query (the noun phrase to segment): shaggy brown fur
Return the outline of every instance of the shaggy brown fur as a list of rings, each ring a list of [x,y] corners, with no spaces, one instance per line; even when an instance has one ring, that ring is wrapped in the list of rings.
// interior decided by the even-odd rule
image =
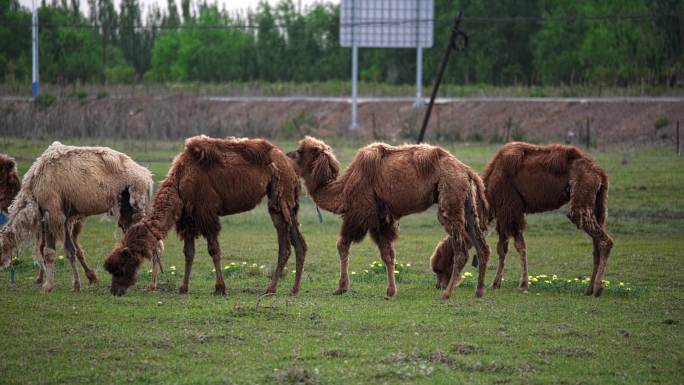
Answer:
[[[264,197],[268,195],[268,209],[277,232],[279,245],[278,264],[266,293],[274,293],[290,254],[291,244],[296,248],[296,274],[292,294],[299,292],[306,250],[306,244],[299,230],[298,215],[299,181],[290,161],[281,150],[263,139],[215,139],[204,136],[199,136],[187,139],[185,149],[176,157],[171,168],[156,194],[152,210],[141,223],[132,226],[126,234],[122,244],[117,246],[106,260],[105,269],[112,274],[111,294],[122,295],[134,283],[137,270],[142,261],[151,257],[151,251],[155,242],[164,238],[173,225],[184,243],[185,269],[182,286],[178,289],[181,294],[187,293],[195,251],[195,239],[201,235],[207,239],[209,253],[213,260],[216,273],[215,294],[225,295],[226,290],[221,267],[221,253],[218,240],[220,229],[219,217],[252,210]]]
[[[43,292],[50,292],[54,286],[54,264],[56,241],[64,239],[64,247],[72,269],[74,290],[80,290],[80,279],[74,262],[78,258],[91,282],[97,280],[94,271],[88,267],[83,257],[83,253],[76,239],[82,228],[82,222],[88,216],[105,213],[113,214],[119,226],[124,230],[143,216],[150,203],[152,190],[152,180],[151,173],[124,154],[105,147],[74,147],[55,142],[36,160],[24,177],[21,189],[10,207],[10,221],[0,232],[0,262],[6,266],[9,262],[10,252],[20,244],[34,237],[38,240],[40,252],[34,252],[34,258],[38,258],[46,276],[42,288]],[[41,273],[37,280],[43,279]]]
[[[18,176],[14,159],[4,154],[0,154],[0,212],[7,212],[8,209],[12,201],[19,191],[20,189],[20,181]]]
[[[453,276],[458,277],[467,259],[466,242],[476,244],[480,260],[479,283],[476,294],[481,297],[484,293],[484,280],[489,251],[483,235],[486,230],[487,204],[481,179],[475,172],[442,148],[426,145],[406,145],[395,147],[380,143],[370,145],[359,150],[346,172],[339,176],[339,164],[329,147],[323,142],[311,137],[307,137],[300,141],[298,149],[288,154],[297,164],[298,173],[304,180],[310,195],[321,208],[342,216],[342,224],[338,244],[341,273],[337,295],[346,292],[349,286],[348,265],[349,248],[352,242],[360,242],[368,231],[378,246],[381,258],[386,266],[388,285],[386,297],[391,299],[396,293],[395,275],[395,254],[392,245],[398,234],[398,221],[403,216],[424,211],[436,202],[439,206],[438,219],[452,239],[451,246],[457,263],[453,264]],[[449,297],[457,281],[451,280],[443,293],[443,298]]]
[[[593,162],[591,158],[576,147],[556,144],[540,146],[519,142],[512,142],[503,146],[486,166],[483,177],[491,210],[489,220],[497,219],[499,264],[492,288],[499,288],[503,275],[504,263],[508,248],[508,239],[513,236],[521,261],[521,274],[519,285],[523,290],[528,288],[527,253],[524,237],[525,214],[554,210],[569,202],[568,219],[592,238],[594,247],[594,266],[590,283],[586,291],[587,295],[599,296],[602,291],[602,279],[613,243],[612,239],[605,231],[607,208],[608,178],[605,172]],[[444,285],[445,273],[449,271],[449,248],[439,244],[431,258],[432,269],[437,275],[439,286]]]

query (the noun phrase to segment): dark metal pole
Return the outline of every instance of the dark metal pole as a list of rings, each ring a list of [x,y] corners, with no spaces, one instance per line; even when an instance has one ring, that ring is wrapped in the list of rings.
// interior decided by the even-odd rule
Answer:
[[[420,133],[418,138],[417,143],[421,143],[423,140],[437,93],[452,49],[459,51],[461,51],[468,47],[468,37],[464,32],[459,30],[459,26],[463,13],[461,10],[458,15],[454,18],[454,22],[452,27],[452,31],[446,51],[434,84],[429,104],[425,113]],[[462,46],[457,46],[457,41],[460,36],[463,40]]]
[[[681,156],[680,137],[680,122],[681,121],[677,120],[676,125],[676,143],[677,155],[678,157]]]

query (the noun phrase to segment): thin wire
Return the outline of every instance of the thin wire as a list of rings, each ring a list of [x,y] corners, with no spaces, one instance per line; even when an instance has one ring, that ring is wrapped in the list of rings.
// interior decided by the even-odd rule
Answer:
[[[505,16],[501,17],[479,16],[464,17],[462,22],[479,24],[500,23],[525,23],[603,21],[650,21],[662,17],[675,17],[682,18],[684,15],[652,15],[610,15],[588,16],[552,16],[546,17],[524,16]],[[276,29],[286,29],[296,24],[275,23],[269,26],[261,26],[257,24],[184,24],[176,26],[164,25],[137,25],[132,27],[137,30],[171,30],[196,29],[200,30],[221,29],[231,29],[254,30],[278,28]],[[403,19],[405,20],[381,21],[367,21],[347,23],[310,23],[301,25],[302,27],[315,29],[366,26],[377,26],[396,25],[433,22],[436,26],[441,27],[450,25],[451,21],[447,19]],[[84,23],[57,23],[40,21],[39,28],[63,28],[86,29],[100,29],[102,26]]]

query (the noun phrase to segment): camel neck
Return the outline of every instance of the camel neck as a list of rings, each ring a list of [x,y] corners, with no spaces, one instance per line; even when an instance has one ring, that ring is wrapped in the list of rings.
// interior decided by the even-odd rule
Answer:
[[[336,214],[341,214],[343,210],[343,192],[344,184],[339,176],[335,179],[332,179],[314,190],[313,189],[309,190],[311,197],[318,206],[326,211]]]

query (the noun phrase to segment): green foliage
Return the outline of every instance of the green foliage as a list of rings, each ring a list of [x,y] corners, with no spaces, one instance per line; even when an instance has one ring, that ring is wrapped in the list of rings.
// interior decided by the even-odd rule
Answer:
[[[284,138],[293,139],[300,138],[311,133],[311,128],[317,128],[319,124],[315,116],[310,113],[304,111],[299,113],[290,119],[288,119],[281,129],[277,131],[277,135]]]
[[[125,63],[122,63],[106,69],[105,72],[107,82],[117,84],[131,84],[135,82],[136,78],[136,74],[134,68]]]
[[[654,126],[656,130],[659,130],[669,125],[670,121],[668,118],[663,116],[663,117],[658,118],[655,123]]]
[[[36,98],[34,100],[35,105],[36,105],[41,108],[46,108],[51,106],[56,101],[56,97],[52,95],[43,93],[45,94],[41,94]]]
[[[294,0],[281,0],[274,4],[263,0],[249,13],[230,13],[206,2],[200,2],[193,8],[189,0],[181,0],[179,10],[175,0],[168,0],[163,10],[156,4],[144,13],[140,0],[122,0],[116,9],[112,0],[88,0],[90,12],[87,18],[78,12],[78,1],[43,2],[40,8],[41,32],[41,80],[49,82],[91,82],[96,80],[120,83],[136,82],[146,79],[159,82],[312,82],[348,80],[350,70],[350,49],[339,46],[339,5],[317,2],[299,11]],[[499,2],[480,0],[435,0],[434,46],[424,51],[424,83],[429,85],[441,63],[455,9],[463,9],[466,17],[461,28],[470,34],[470,48],[451,61],[444,76],[444,84],[511,86],[529,85],[570,85],[569,94],[578,86],[619,87],[639,85],[643,93],[651,85],[674,86],[684,78],[684,57],[682,37],[684,0],[605,0],[518,0]],[[30,71],[30,13],[15,0],[0,0],[0,82],[7,77],[20,81],[28,78]],[[360,52],[359,78],[365,82],[401,85],[414,83],[415,51],[411,49],[362,48]],[[474,22],[477,17],[497,18],[488,22]],[[70,28],[70,24],[87,25],[95,28]],[[541,97],[545,95],[533,90],[530,96]],[[647,18],[628,18],[635,15]]]
[[[88,97],[88,93],[87,92],[82,90],[78,90],[70,93],[67,95],[69,97],[76,98],[80,100],[84,100]]]

